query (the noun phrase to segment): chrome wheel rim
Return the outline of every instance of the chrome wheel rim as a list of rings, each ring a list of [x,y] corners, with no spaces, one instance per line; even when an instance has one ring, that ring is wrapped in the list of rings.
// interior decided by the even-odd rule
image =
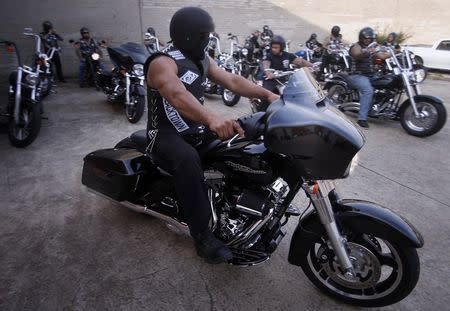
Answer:
[[[388,242],[383,240],[370,237],[364,245],[354,242],[348,242],[348,247],[349,255],[355,270],[355,277],[351,279],[346,278],[342,272],[335,256],[334,258],[323,260],[322,256],[327,253],[327,244],[318,244],[308,253],[307,262],[312,272],[321,283],[329,289],[338,294],[350,298],[364,300],[372,300],[387,296],[397,288],[403,276],[403,269],[401,260],[399,255],[395,248]]]
[[[19,123],[14,123],[13,130],[13,136],[18,140],[25,140],[30,134],[30,126],[32,118],[31,114],[32,114],[27,108],[23,108],[20,115],[19,116]]]
[[[406,108],[405,113],[405,122],[408,127],[413,130],[417,132],[422,132],[433,128],[436,124],[438,120],[438,112],[436,108],[432,104],[424,102],[417,102],[416,106],[419,113],[419,117],[415,115],[413,107],[410,105]]]
[[[235,95],[234,93],[227,89],[225,89],[223,95],[224,93],[224,99],[227,101],[232,101],[234,99]]]

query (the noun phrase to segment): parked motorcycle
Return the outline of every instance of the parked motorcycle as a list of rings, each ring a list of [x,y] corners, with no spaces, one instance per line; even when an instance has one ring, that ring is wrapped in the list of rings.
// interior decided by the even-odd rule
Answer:
[[[300,214],[290,207],[296,194],[302,189],[311,202],[300,216],[298,225],[292,236],[288,259],[289,263],[300,266],[310,281],[327,294],[349,304],[370,307],[389,305],[402,300],[414,289],[419,277],[420,266],[416,248],[423,247],[423,238],[411,224],[393,212],[375,203],[354,199],[348,200],[341,199],[333,181],[350,175],[358,153],[366,141],[362,133],[329,102],[309,72],[302,69],[292,75],[281,99],[271,105],[265,113],[258,113],[238,119],[245,132],[245,139],[237,135],[227,141],[207,140],[205,134],[203,143],[197,146],[203,164],[206,187],[212,214],[210,228],[216,237],[226,243],[233,253],[232,265],[249,266],[261,263],[270,258],[286,235],[285,223]],[[188,227],[174,190],[172,175],[155,165],[147,151],[147,136],[145,130],[134,133],[117,144],[114,148],[97,150],[88,154],[84,159],[82,183],[89,188],[136,211],[160,218],[174,230],[188,234]]]
[[[390,73],[377,75],[371,82],[375,90],[372,107],[369,113],[369,117],[374,118],[385,118],[393,120],[400,120],[402,126],[407,133],[414,136],[423,137],[429,136],[434,134],[441,130],[447,119],[447,113],[442,100],[434,96],[422,94],[414,72],[413,66],[409,52],[406,48],[402,51],[404,62],[402,64],[392,48],[388,48],[391,57],[385,61],[388,69]],[[328,95],[334,102],[341,111],[359,112],[359,101],[359,94],[356,89],[353,89],[346,79],[347,75],[346,74],[336,75],[326,83],[324,88],[328,91]],[[408,97],[405,101],[401,102],[402,98],[404,94]]]
[[[41,115],[43,112],[42,99],[51,92],[53,84],[53,75],[50,62],[56,49],[50,49],[47,54],[41,52],[41,39],[39,35],[34,33],[31,28],[25,28],[24,33],[25,36],[34,38],[35,42],[35,51],[32,58],[32,62],[29,67],[23,63],[16,45],[12,42],[8,41],[0,40],[0,45],[5,46],[11,54],[16,54],[18,68],[9,75],[9,92],[6,113],[1,114],[9,118],[8,135],[9,139],[12,145],[16,147],[25,147],[29,145],[36,139],[41,127]]]
[[[331,44],[328,48],[328,53],[327,57],[329,58],[329,62],[328,66],[324,70],[323,75],[325,79],[332,79],[335,74],[350,71],[351,67],[351,56],[350,58],[348,47],[342,44]]]
[[[216,59],[216,61],[219,67],[229,72],[236,74],[242,75],[243,69],[242,65],[243,61],[239,58],[240,50],[236,48],[238,44],[236,35],[229,34],[228,39],[231,40],[230,47],[230,53],[226,53],[221,51],[220,46],[220,40],[216,37],[210,34],[210,41],[214,41],[214,44],[219,53]],[[237,104],[240,100],[240,96],[227,89],[225,89],[221,86],[216,84],[212,81],[206,78],[205,87],[205,93],[215,95],[221,95],[223,102],[228,106],[233,106]]]
[[[107,50],[110,58],[114,65],[114,67],[111,72],[102,71],[98,73],[98,85],[108,97],[109,101],[117,101],[124,104],[126,116],[129,122],[134,123],[138,122],[143,115],[146,103],[146,89],[144,85],[144,72],[143,67],[146,60],[150,55],[146,47],[141,44],[129,42],[118,47],[108,47]]]

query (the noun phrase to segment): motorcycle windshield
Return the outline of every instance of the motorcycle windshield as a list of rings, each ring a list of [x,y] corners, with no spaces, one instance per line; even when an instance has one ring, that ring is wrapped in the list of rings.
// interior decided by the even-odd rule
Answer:
[[[362,134],[344,115],[331,104],[309,72],[301,69],[291,77],[284,91],[282,99],[270,105],[266,113],[266,129],[263,142],[269,151],[288,155],[294,169],[304,178],[317,180],[324,179],[335,179],[345,177],[348,168],[353,158],[364,144],[365,140]]]
[[[149,53],[143,44],[129,42],[117,47],[112,47],[108,48],[108,53],[111,59],[115,64],[125,66],[123,67],[131,68],[134,64],[138,63],[140,64],[144,64],[146,60],[150,55]]]
[[[297,71],[290,77],[288,82],[286,86],[283,91],[283,99],[287,101],[306,104],[310,105],[314,105],[324,100],[326,96],[321,88],[310,72],[311,71],[302,69]]]

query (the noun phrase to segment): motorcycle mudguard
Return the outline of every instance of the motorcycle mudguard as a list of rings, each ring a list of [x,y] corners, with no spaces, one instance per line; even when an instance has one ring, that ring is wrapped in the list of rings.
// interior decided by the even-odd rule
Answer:
[[[146,96],[147,94],[146,88],[144,86],[135,84],[132,89],[131,92],[131,94],[136,94],[140,96]]]
[[[422,95],[416,95],[414,96],[414,100],[417,101],[421,99],[424,99],[435,103],[443,105],[444,104],[442,100],[440,98],[430,95],[424,95],[420,94]],[[400,110],[400,112],[404,109],[410,105],[410,100],[408,97],[402,104]]]
[[[341,200],[332,203],[335,211],[335,217],[339,227],[344,227],[349,230],[355,232],[370,233],[380,238],[389,240],[403,245],[407,245],[418,249],[424,245],[424,240],[420,233],[406,220],[392,211],[386,208],[372,202],[357,200]],[[307,256],[309,249],[303,246],[317,240],[317,236],[322,236],[325,232],[323,225],[321,224],[317,213],[313,211],[301,219],[292,237],[288,259],[291,264],[300,265],[301,259]]]

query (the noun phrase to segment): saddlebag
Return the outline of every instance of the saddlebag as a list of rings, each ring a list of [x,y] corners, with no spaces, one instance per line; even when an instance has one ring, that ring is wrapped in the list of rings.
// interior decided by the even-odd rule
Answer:
[[[82,175],[82,184],[89,188],[118,201],[123,201],[128,200],[134,196],[140,177],[145,171],[144,167],[146,162],[144,154],[132,149],[101,149],[88,154],[84,159],[84,163]]]

